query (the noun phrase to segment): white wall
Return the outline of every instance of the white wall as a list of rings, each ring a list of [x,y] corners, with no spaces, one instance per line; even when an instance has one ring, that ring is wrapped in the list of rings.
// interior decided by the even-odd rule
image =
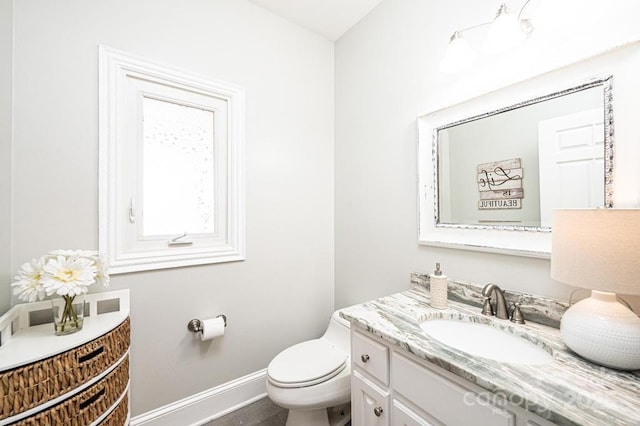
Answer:
[[[212,78],[234,82],[246,87],[247,123],[247,261],[112,276],[112,289],[131,289],[132,347],[132,412],[136,415],[262,369],[281,350],[296,342],[321,335],[333,309],[333,44],[243,0],[109,0],[33,0],[15,2],[14,158],[13,165],[13,273],[22,262],[56,248],[97,248],[98,204],[98,44],[103,44]],[[229,324],[223,339],[202,343],[185,328],[189,319],[211,317],[225,312]],[[3,274],[2,292],[9,286]],[[2,58],[7,56],[0,46]]]
[[[640,15],[640,1],[626,0],[605,2],[570,0],[551,2],[560,22],[563,18],[567,27],[538,28],[532,37],[516,51],[498,56],[481,58],[473,68],[459,75],[445,76],[437,69],[452,31],[490,20],[499,5],[499,1],[433,0],[386,0],[336,43],[336,139],[335,143],[336,303],[339,307],[406,289],[409,272],[431,272],[436,261],[441,262],[445,273],[452,278],[481,284],[493,282],[505,288],[555,297],[567,298],[571,288],[551,281],[548,260],[430,247],[417,245],[416,156],[416,117],[585,57],[631,39],[637,39],[639,34],[636,17]],[[478,46],[484,34],[484,29],[468,32],[470,44]],[[616,140],[619,148],[634,141]],[[509,1],[511,7],[518,8],[523,2]]]
[[[11,299],[10,289],[8,285],[1,285],[11,280],[11,195],[11,131],[12,71],[13,13],[13,0],[0,0],[0,313],[4,312],[9,308]]]

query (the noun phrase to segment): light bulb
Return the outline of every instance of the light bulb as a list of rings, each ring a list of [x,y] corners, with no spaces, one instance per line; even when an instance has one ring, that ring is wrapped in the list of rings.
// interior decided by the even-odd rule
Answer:
[[[467,68],[475,61],[477,54],[470,47],[466,39],[460,34],[460,33],[455,32],[451,37],[444,56],[440,64],[440,69],[442,73],[453,74]]]

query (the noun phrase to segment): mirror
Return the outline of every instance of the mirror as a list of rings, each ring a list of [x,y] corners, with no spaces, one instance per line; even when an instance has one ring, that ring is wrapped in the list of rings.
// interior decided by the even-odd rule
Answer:
[[[528,231],[550,231],[551,211],[555,208],[592,208],[611,205],[612,125],[605,121],[605,111],[610,118],[612,112],[611,97],[612,76],[521,102],[479,115],[438,126],[433,130],[434,174],[435,199],[434,210],[436,226],[513,229]]]
[[[640,177],[640,138],[637,133],[637,112],[640,107],[638,71],[640,67],[640,43],[633,43],[508,85],[495,81],[473,97],[435,109],[417,118],[418,132],[417,169],[418,175],[418,244],[433,246],[549,259],[551,251],[551,231],[548,217],[552,208],[575,206],[586,201],[588,206],[637,207],[640,202],[636,183]],[[553,157],[555,144],[545,144],[537,139],[548,132],[571,151],[580,151],[582,137],[590,133],[590,157],[575,167],[558,167],[555,161],[539,161],[543,157]],[[471,86],[465,81],[450,87],[450,95],[443,88],[442,99],[464,99]],[[569,123],[569,117],[593,115],[590,126]],[[559,128],[553,120],[558,117],[565,123]],[[615,142],[613,128],[614,120],[613,105],[615,105]]]

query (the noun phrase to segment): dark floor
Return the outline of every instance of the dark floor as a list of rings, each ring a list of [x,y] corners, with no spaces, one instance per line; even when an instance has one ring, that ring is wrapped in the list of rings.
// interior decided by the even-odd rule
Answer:
[[[264,398],[241,409],[205,424],[204,426],[285,426],[287,415],[287,410],[286,410],[274,404],[268,398]]]
[[[276,405],[267,397],[256,402],[203,425],[204,426],[285,426],[288,411]],[[350,422],[345,426],[351,426]]]

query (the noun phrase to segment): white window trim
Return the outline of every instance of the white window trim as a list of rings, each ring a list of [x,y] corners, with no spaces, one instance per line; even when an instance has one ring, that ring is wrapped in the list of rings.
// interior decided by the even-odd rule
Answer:
[[[147,270],[245,260],[245,162],[244,158],[245,134],[245,93],[242,87],[226,82],[201,77],[136,56],[101,45],[99,49],[99,251],[109,258],[109,272],[113,274]],[[225,99],[228,103],[227,198],[226,202],[227,224],[227,240],[214,246],[197,248],[191,247],[123,253],[119,248],[123,234],[118,229],[118,217],[121,221],[125,215],[117,211],[119,196],[118,189],[121,184],[122,164],[119,164],[118,155],[123,143],[123,122],[121,100],[127,76],[141,76],[180,89],[208,94]]]

